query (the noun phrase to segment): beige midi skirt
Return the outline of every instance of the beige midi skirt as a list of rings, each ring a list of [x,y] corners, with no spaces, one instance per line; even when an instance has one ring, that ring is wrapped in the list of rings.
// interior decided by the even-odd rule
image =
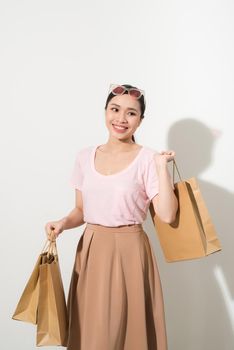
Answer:
[[[69,319],[68,340],[67,349],[72,350],[167,350],[167,341],[162,286],[155,256],[150,241],[141,224],[112,227],[87,223],[78,243],[67,302]]]

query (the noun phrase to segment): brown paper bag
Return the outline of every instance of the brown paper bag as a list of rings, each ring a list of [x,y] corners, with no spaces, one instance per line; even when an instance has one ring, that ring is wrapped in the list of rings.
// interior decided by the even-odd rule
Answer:
[[[175,160],[173,160],[173,174],[174,192],[178,200],[179,206],[176,219],[172,224],[168,224],[162,221],[156,214],[154,210],[153,203],[151,202],[149,209],[160,243],[166,262],[172,262],[193,259],[203,257],[215,252],[219,252],[222,248],[207,208],[204,201],[197,181],[195,177],[183,181],[180,176]],[[175,165],[181,181],[174,184],[174,167]]]
[[[48,253],[43,252],[48,244],[47,241],[41,253],[39,256],[36,263],[32,273],[28,281],[20,298],[15,311],[12,317],[12,319],[31,323],[36,324],[37,322],[37,312],[39,292],[39,286],[38,282],[39,274],[39,267],[42,262],[42,260],[46,255]]]
[[[52,249],[49,253],[49,258],[40,265],[39,280],[39,290],[38,311],[37,334],[37,338],[36,340],[37,346],[54,345],[60,346],[58,345],[67,346],[68,317],[64,291],[63,287],[56,246],[55,242],[51,243]]]

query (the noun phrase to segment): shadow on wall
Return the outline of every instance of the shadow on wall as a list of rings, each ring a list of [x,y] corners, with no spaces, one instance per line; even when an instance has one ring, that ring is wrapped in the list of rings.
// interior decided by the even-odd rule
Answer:
[[[212,161],[218,162],[218,159],[212,160],[212,152],[216,139],[219,135],[218,131],[212,131],[204,124],[194,119],[181,119],[170,128],[168,136],[168,148],[176,151],[176,160],[180,174],[183,180],[195,176],[198,180],[201,191],[222,246],[222,251],[215,253],[204,258],[173,263],[160,263],[160,269],[165,299],[165,305],[168,335],[169,349],[178,350],[195,350],[199,349],[214,350],[231,350],[234,339],[234,232],[232,219],[234,215],[234,194],[226,189],[199,178],[200,173],[210,165]],[[158,240],[153,227],[151,219],[148,213],[146,224],[146,230],[152,234],[152,244]],[[162,255],[161,259],[165,261],[158,241],[155,251]],[[232,164],[230,160],[224,172],[230,172]],[[178,175],[175,170],[175,182],[179,181]]]

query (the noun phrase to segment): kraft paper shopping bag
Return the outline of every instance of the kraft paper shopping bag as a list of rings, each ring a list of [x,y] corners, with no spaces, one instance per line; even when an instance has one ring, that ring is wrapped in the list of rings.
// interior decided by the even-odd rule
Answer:
[[[198,180],[194,177],[186,180],[181,179],[175,160],[173,160],[173,174],[174,192],[178,200],[179,207],[175,221],[170,224],[163,222],[156,214],[152,202],[149,207],[151,216],[156,230],[165,259],[168,262],[172,262],[193,259],[207,256],[210,254],[220,251],[222,248],[207,208],[203,198],[198,184]],[[174,183],[174,167],[175,165],[181,181]]]

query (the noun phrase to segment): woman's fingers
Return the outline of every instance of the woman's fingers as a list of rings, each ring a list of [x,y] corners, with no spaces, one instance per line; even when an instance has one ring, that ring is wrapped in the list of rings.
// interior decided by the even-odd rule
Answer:
[[[160,152],[160,155],[162,155],[166,156],[167,161],[170,161],[174,159],[176,154],[174,150],[164,150]]]
[[[175,155],[175,151],[173,150],[166,150],[168,151],[164,150],[160,152],[160,154],[164,154],[173,155],[174,156]]]
[[[45,226],[46,233],[49,240],[54,240],[58,237],[60,233],[62,233],[64,229],[63,220],[57,220],[59,221],[48,222]]]
[[[47,223],[45,227],[46,234],[48,239],[52,241],[54,241],[56,239],[55,228],[53,224],[51,223]]]

